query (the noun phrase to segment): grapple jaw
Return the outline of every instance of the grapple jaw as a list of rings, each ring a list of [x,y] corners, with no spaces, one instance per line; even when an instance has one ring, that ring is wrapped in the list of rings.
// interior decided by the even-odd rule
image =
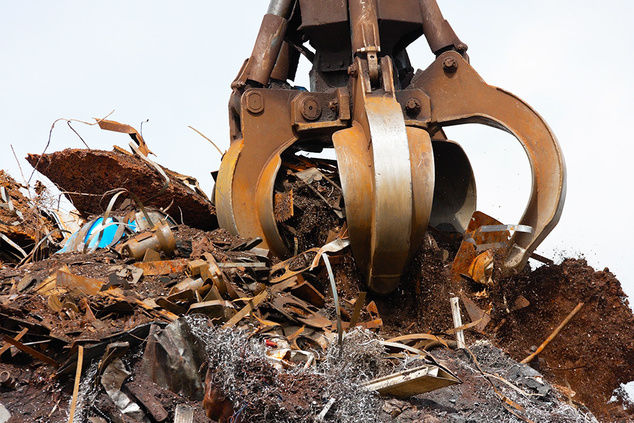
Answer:
[[[431,215],[435,173],[431,137],[424,129],[406,126],[402,108],[396,99],[391,74],[392,66],[388,56],[381,59],[382,80],[386,82],[381,90],[373,91],[366,62],[358,57],[355,63],[359,75],[353,88],[353,115],[351,127],[336,132],[333,137],[346,207],[346,215],[352,248],[360,268],[366,276],[369,288],[378,293],[388,293],[395,289],[411,255],[420,246]]]
[[[234,85],[231,107],[234,118],[232,146],[223,158],[216,186],[216,206],[221,226],[235,233],[260,237],[275,254],[286,257],[289,253],[277,227],[273,211],[273,190],[283,151],[299,141],[322,140],[323,146],[335,148],[345,204],[345,212],[353,254],[371,289],[378,293],[389,293],[396,288],[412,256],[419,248],[429,225],[441,230],[464,233],[476,208],[476,187],[470,163],[460,146],[440,136],[442,127],[467,123],[478,123],[502,129],[512,134],[524,147],[532,169],[532,190],[525,213],[519,224],[532,227],[532,232],[517,232],[505,246],[501,268],[506,274],[521,270],[533,251],[558,222],[565,198],[565,166],[559,145],[545,122],[524,102],[503,90],[487,85],[470,65],[464,54],[465,48],[440,52],[436,60],[424,71],[416,74],[405,89],[397,88],[394,62],[388,54],[381,54],[376,3],[372,1],[348,0],[353,62],[350,68],[347,86],[323,92],[308,92],[270,85],[259,88],[248,79],[255,62],[247,63]],[[258,58],[275,56],[282,60],[284,49]],[[450,32],[448,44],[462,46]],[[442,45],[442,37],[435,36],[434,45]],[[267,39],[264,23],[259,38]]]

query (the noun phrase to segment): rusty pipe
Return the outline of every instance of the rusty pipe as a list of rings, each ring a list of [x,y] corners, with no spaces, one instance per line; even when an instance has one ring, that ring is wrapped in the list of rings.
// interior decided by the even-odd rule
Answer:
[[[270,76],[270,79],[281,81],[286,81],[290,77],[291,69],[291,58],[290,45],[286,42],[284,42],[280,50],[280,52]]]
[[[262,85],[267,85],[281,50],[284,41],[287,25],[287,19],[293,4],[293,0],[271,0],[267,13],[263,18],[257,38],[250,58],[248,62],[246,73],[246,79],[257,82]]]
[[[423,27],[423,31],[429,45],[433,53],[437,56],[443,52],[451,49],[455,50],[464,55],[467,50],[468,46],[460,40],[448,22],[444,18],[436,0],[420,0],[420,5],[422,13]]]
[[[290,13],[293,4],[293,0],[271,0],[268,9],[267,13],[270,14],[282,17],[287,19]]]
[[[349,0],[348,3],[350,18],[352,49],[354,53],[371,52],[376,52],[380,51],[380,42],[378,26],[378,17],[376,4],[376,0]]]
[[[379,74],[379,66],[378,55],[381,45],[378,24],[378,17],[376,0],[348,0],[351,34],[351,42],[353,54],[365,54],[367,58],[368,68],[370,79],[373,85],[378,84]]]

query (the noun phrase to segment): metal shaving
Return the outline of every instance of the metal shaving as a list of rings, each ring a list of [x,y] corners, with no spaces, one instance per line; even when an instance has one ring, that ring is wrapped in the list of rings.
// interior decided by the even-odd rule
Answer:
[[[84,423],[86,421],[86,415],[88,411],[93,405],[101,388],[95,384],[98,367],[98,362],[94,362],[83,374],[79,389],[79,391],[75,413],[73,420],[73,423]],[[66,409],[70,409],[71,398],[69,401],[69,405]]]
[[[265,350],[261,339],[249,336],[247,331],[235,329],[222,329],[210,327],[206,319],[190,315],[187,320],[194,335],[204,343],[213,377],[213,382],[234,404],[235,413],[248,421],[300,422],[315,419],[331,399],[335,400],[323,421],[336,422],[362,421],[367,422],[380,421],[380,398],[375,394],[361,390],[359,385],[389,370],[388,362],[382,357],[384,350],[377,336],[366,330],[356,329],[346,334],[342,348],[332,345],[326,352],[323,360],[318,361],[316,365],[306,370],[282,371],[275,370],[265,359]],[[289,393],[294,391],[308,399],[303,406],[286,407]]]

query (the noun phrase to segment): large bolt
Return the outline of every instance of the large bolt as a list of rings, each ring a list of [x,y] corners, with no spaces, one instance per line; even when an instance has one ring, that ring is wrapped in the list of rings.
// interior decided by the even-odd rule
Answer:
[[[306,97],[302,102],[301,107],[301,111],[302,115],[306,120],[310,121],[314,121],[318,119],[321,115],[322,111],[320,106],[316,99],[312,97]]]
[[[261,113],[264,109],[264,99],[260,93],[256,91],[250,91],[246,93],[246,104],[248,111],[254,114]]]
[[[458,67],[458,63],[453,57],[449,57],[443,60],[443,68],[446,73],[454,73],[457,71]]]
[[[422,106],[419,100],[415,98],[410,98],[406,103],[405,107],[407,114],[411,116],[415,116],[419,114],[421,110]]]
[[[349,66],[347,71],[348,75],[352,77],[356,77],[358,74],[358,68],[355,62],[353,64]]]

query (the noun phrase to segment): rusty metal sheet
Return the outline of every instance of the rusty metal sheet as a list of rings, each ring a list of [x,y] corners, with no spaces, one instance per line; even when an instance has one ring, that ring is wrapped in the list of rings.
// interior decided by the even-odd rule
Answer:
[[[193,304],[189,307],[188,314],[196,314],[194,313],[204,314],[213,318],[223,318],[227,317],[225,310],[234,310],[234,306],[231,302],[222,300],[211,300]]]
[[[139,146],[139,150],[146,156],[153,153],[149,149],[142,136],[136,129],[129,125],[120,123],[119,122],[103,119],[101,119],[96,121],[100,129],[116,132],[128,134]]]
[[[305,260],[307,264],[303,266],[297,266],[296,263],[299,259],[308,257],[312,253],[318,254],[320,248],[312,248],[296,256],[281,262],[271,267],[269,283],[274,284],[282,282],[309,270],[313,264],[309,261]]]
[[[488,225],[497,225],[501,224],[498,220],[481,212],[476,211],[471,218],[464,234],[463,240],[456,255],[452,264],[451,273],[455,279],[459,279],[461,275],[467,275],[479,283],[481,279],[480,276],[484,275],[484,270],[480,267],[478,276],[474,274],[474,263],[478,256],[477,245],[482,244],[500,244],[503,248],[507,245],[510,235],[508,232],[487,232],[481,233],[478,231],[480,227]]]
[[[98,294],[105,282],[95,279],[73,274],[59,269],[56,274],[56,282],[57,286],[67,289],[71,294],[82,296],[88,295],[89,296],[94,296]]]
[[[269,292],[264,290],[255,297],[247,302],[247,305],[244,307],[223,325],[223,329],[226,328],[233,327],[248,314],[258,307],[261,303],[267,299]]]
[[[134,263],[133,265],[143,270],[143,274],[148,276],[165,275],[173,273],[180,273],[184,272],[188,265],[189,260],[185,259],[177,259],[173,260],[161,261],[148,262],[144,262]]]
[[[438,389],[456,384],[462,382],[457,377],[447,370],[434,365],[424,365],[418,367],[373,380],[362,386],[367,390],[379,392],[382,395],[388,395],[400,398],[407,398]]]
[[[290,289],[290,292],[295,296],[317,307],[323,307],[325,303],[325,297],[311,284],[307,281],[302,279],[300,283]]]
[[[323,328],[331,326],[331,321],[321,314],[317,308],[289,294],[280,294],[271,299],[270,303],[273,308],[289,319],[314,328]]]
[[[490,314],[476,305],[471,299],[466,296],[467,295],[462,294],[461,299],[470,318],[472,322],[479,322],[474,328],[479,332],[483,332],[486,327],[491,320]]]

